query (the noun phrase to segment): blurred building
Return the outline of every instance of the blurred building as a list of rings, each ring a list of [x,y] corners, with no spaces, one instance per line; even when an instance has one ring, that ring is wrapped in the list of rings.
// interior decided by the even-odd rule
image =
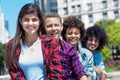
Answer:
[[[4,44],[5,43],[9,40],[9,34],[5,26],[4,17],[3,13],[1,11],[0,13],[0,42]]]
[[[5,24],[4,15],[1,10],[1,2],[0,5],[0,42],[4,44],[5,43],[9,40],[9,34],[8,29],[8,25],[6,26]]]
[[[62,18],[63,19],[68,16],[70,15],[74,15],[81,19],[85,24],[85,26],[86,28],[93,25],[95,22],[103,19],[112,19],[119,20],[120,18],[120,0],[34,0],[35,3],[42,9],[43,13],[54,12],[58,13]]]

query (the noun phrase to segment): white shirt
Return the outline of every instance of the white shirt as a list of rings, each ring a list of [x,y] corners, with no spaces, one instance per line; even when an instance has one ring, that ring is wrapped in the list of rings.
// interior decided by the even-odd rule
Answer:
[[[22,46],[21,47],[21,51],[19,59],[19,63],[21,68],[22,69],[25,76],[26,80],[45,80],[44,65],[42,51],[42,49],[40,43],[42,41],[39,41],[39,44],[38,44],[35,46],[34,47],[35,50],[31,51],[26,44],[22,42],[21,44]]]

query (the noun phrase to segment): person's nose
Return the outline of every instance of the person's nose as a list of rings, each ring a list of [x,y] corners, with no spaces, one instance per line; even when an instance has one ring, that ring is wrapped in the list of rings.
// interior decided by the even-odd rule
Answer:
[[[75,36],[74,32],[71,36],[72,36],[73,39]]]
[[[92,40],[91,43],[94,44],[95,42],[96,41]]]
[[[33,21],[31,19],[28,23],[29,25],[33,25]]]
[[[52,30],[55,30],[55,25],[52,25]]]

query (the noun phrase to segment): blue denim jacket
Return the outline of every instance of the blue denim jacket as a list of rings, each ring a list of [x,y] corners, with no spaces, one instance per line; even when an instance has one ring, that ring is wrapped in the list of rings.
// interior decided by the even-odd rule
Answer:
[[[80,61],[82,64],[84,68],[84,70],[86,73],[88,75],[92,77],[92,80],[96,80],[96,73],[93,68],[94,64],[93,57],[92,51],[91,53],[88,49],[85,48],[82,48],[80,42],[78,43],[78,47],[79,53]]]

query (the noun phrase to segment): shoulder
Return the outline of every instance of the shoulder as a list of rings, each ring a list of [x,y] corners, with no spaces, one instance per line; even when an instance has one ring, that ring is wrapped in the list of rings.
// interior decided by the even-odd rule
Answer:
[[[99,51],[97,50],[93,52],[93,55],[102,56],[102,53]]]
[[[43,35],[41,35],[41,39],[43,43],[48,43],[48,42],[52,44],[56,44],[57,42],[57,40],[51,36]]]
[[[87,55],[88,56],[93,56],[92,52],[89,50],[85,48],[81,48],[80,50],[82,51],[79,51]]]
[[[73,45],[62,40],[60,40],[60,43],[61,49],[59,49],[63,51],[61,52],[65,52],[63,53],[68,54],[72,56],[72,55],[76,55],[77,54],[77,50]]]
[[[60,43],[61,47],[72,49],[70,48],[74,48],[75,47],[71,44],[63,40],[60,40]]]
[[[48,35],[43,34],[40,36],[42,40],[49,41],[53,40],[53,37],[52,36],[48,36]]]
[[[10,40],[6,43],[6,47],[10,46],[13,42],[13,40],[14,38]]]

